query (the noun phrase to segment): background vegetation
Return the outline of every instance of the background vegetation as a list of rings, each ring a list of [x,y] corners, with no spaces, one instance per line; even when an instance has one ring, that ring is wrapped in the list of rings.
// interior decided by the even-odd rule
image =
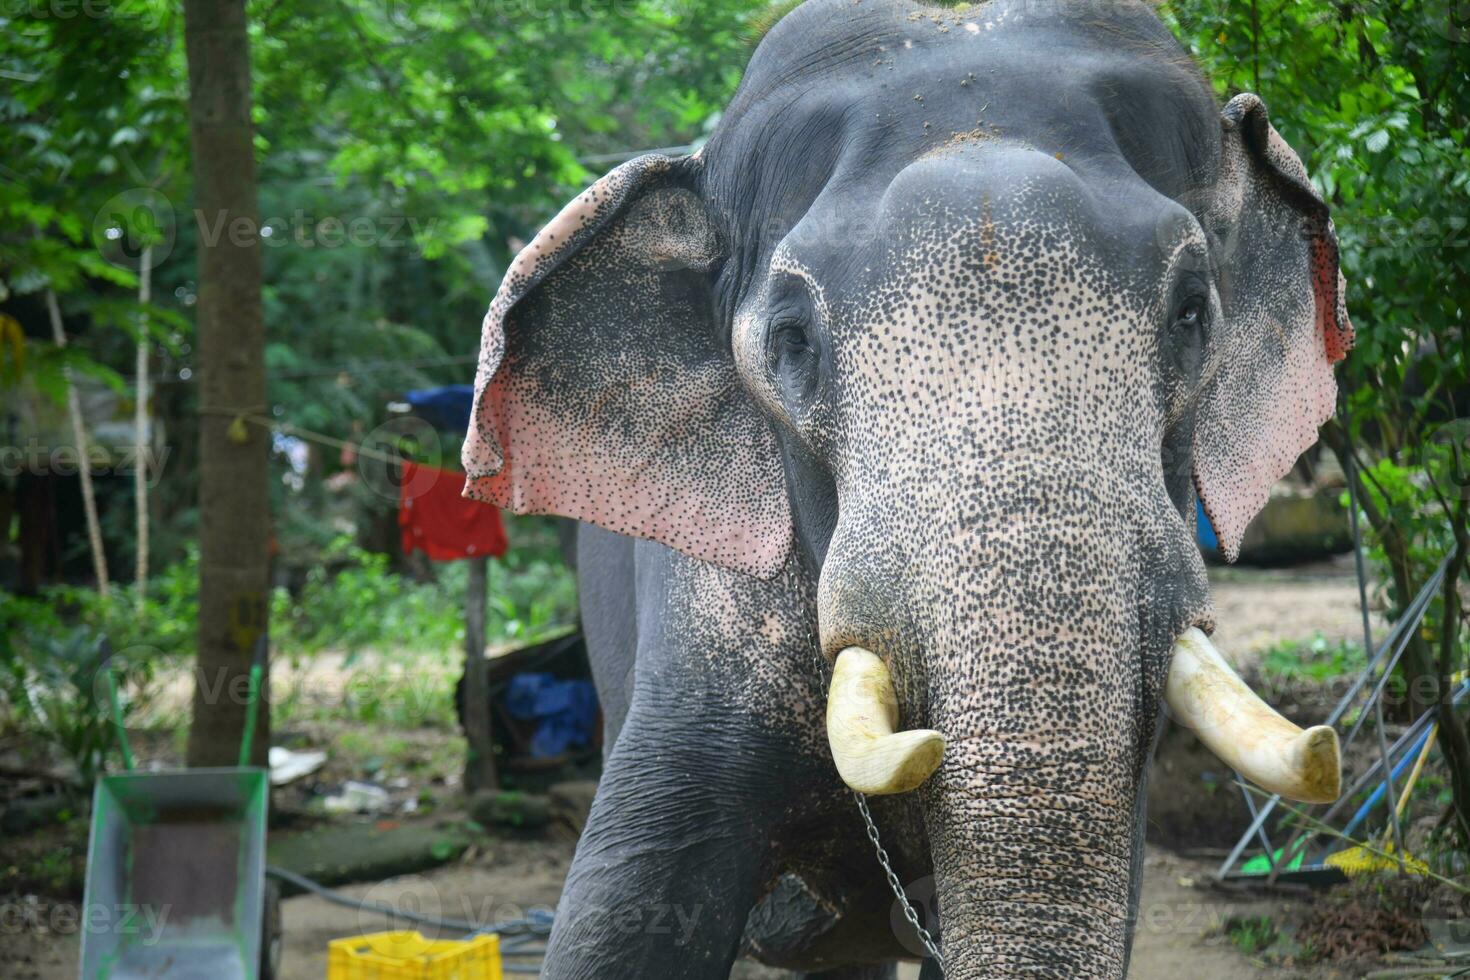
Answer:
[[[1451,564],[1421,629],[1411,635],[1392,700],[1406,718],[1437,704],[1459,812],[1455,828],[1463,848],[1470,849],[1470,745],[1462,718],[1447,706],[1447,695],[1470,660],[1470,639],[1463,628],[1466,558],[1470,551],[1470,420],[1470,279],[1464,275],[1470,244],[1470,11],[1456,0],[1356,0],[1334,3],[1202,0],[1175,0],[1164,9],[1223,96],[1250,89],[1268,101],[1273,124],[1300,154],[1334,212],[1357,344],[1341,371],[1341,411],[1322,435],[1349,475],[1369,531],[1371,553],[1391,619],[1401,613],[1443,560]]]
[[[265,225],[268,410],[276,418],[346,440],[367,440],[405,389],[471,379],[480,317],[510,256],[559,203],[597,174],[640,149],[697,144],[733,90],[766,7],[762,0],[261,0],[250,4],[260,208]],[[1402,711],[1433,706],[1467,663],[1464,588],[1470,479],[1465,449],[1470,337],[1466,330],[1470,198],[1470,23],[1459,0],[1170,0],[1161,11],[1225,96],[1256,90],[1334,208],[1359,344],[1344,367],[1344,412],[1325,434],[1357,488],[1382,597],[1397,615],[1447,555],[1451,572],[1404,658]],[[152,498],[157,577],[144,604],[123,589],[107,602],[75,585],[3,604],[10,707],[45,712],[25,696],[41,673],[89,648],[83,636],[64,649],[68,629],[110,634],[114,645],[185,657],[192,642],[190,540],[197,528],[192,305],[199,229],[192,217],[181,12],[165,0],[121,0],[86,5],[35,1],[0,13],[0,381],[59,394],[65,366],[127,392],[135,338],[147,336],[169,451]],[[443,650],[454,646],[463,586],[455,571],[407,567],[396,555],[391,500],[359,459],[314,445],[298,473],[284,451],[275,455],[276,643],[302,654],[418,642]],[[571,615],[572,589],[545,525],[517,523],[491,632],[523,635]],[[115,481],[101,499],[109,566],[132,567],[132,501],[125,481]],[[1441,711],[1461,814],[1470,814],[1470,749],[1462,719]],[[74,343],[64,350],[51,341],[43,304],[54,289]],[[139,303],[137,250],[153,244],[153,302]],[[84,537],[66,539],[73,579],[85,578]],[[432,446],[433,458],[455,459],[456,445]],[[1470,820],[1461,815],[1456,829],[1470,844]],[[86,733],[67,735],[85,756]]]

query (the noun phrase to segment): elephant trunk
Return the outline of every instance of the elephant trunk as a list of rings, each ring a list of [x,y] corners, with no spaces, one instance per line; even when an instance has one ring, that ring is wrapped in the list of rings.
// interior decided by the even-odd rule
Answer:
[[[1131,761],[1088,736],[1054,731],[1009,743],[994,742],[937,780],[925,810],[934,862],[946,979],[972,980],[1040,975],[1079,978],[1121,978],[1124,974],[1130,935],[1130,902],[1135,864],[1135,797],[1141,777]],[[1047,741],[1046,760],[1034,758]]]
[[[1210,622],[1206,580],[1192,531],[1165,493],[1141,472],[1106,473],[1038,454],[1001,468],[978,466],[961,477],[936,472],[914,507],[899,513],[848,497],[818,588],[824,647],[836,660],[827,721],[834,762],[848,785],[867,793],[916,792],[922,807],[932,856],[947,980],[1043,975],[1117,979],[1125,974],[1141,852],[1145,770],[1164,703],[1230,765],[1275,792],[1310,801],[1337,795],[1337,746],[1330,729],[1300,730],[1267,707],[1232,673],[1195,625]],[[872,541],[903,543],[876,553]]]
[[[1106,615],[1098,603],[1114,591],[1110,575],[1049,582],[1045,593],[1020,588],[1001,614],[985,618],[967,655],[975,682],[955,684],[960,671],[929,665],[929,724],[947,736],[946,758],[928,785],[923,804],[935,866],[947,980],[1043,975],[1082,978],[1123,977],[1130,937],[1130,901],[1136,868],[1143,773],[1159,704],[1158,688],[1140,668],[1141,652],[1148,644],[1140,635],[1137,610],[1120,595],[1109,596],[1115,609]],[[1068,619],[1055,614],[1066,605],[1097,614]],[[1052,615],[1023,607],[1043,595]]]
[[[942,738],[942,760],[917,789],[933,861],[946,978],[955,980],[1043,975],[1083,979],[1123,977],[1130,940],[1130,907],[1139,858],[1144,770],[1161,706],[1173,638],[1203,617],[1207,600],[1197,549],[1163,494],[1140,493],[1141,477],[1108,474],[1038,455],[954,474],[934,474],[921,505],[900,514],[867,507],[861,496],[848,498],[824,568],[819,600],[826,651],[837,658],[837,675],[858,646],[854,667],[887,666],[896,714],[876,686],[864,701],[834,682],[827,726],[840,773],[868,778],[904,792],[915,770],[892,760],[927,761],[917,750]],[[876,559],[869,542],[904,542]],[[833,709],[854,704],[846,724],[834,726]],[[884,761],[886,769],[852,767],[853,760]]]

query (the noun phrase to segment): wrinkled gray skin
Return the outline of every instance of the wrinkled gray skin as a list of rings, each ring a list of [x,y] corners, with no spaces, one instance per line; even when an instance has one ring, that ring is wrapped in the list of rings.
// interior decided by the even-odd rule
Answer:
[[[1224,113],[1149,9],[1125,3],[1040,4],[998,0],[957,13],[900,0],[809,0],[765,38],[718,130],[697,157],[636,159],[602,181],[523,255],[487,319],[478,436],[465,455],[471,493],[518,509],[567,513],[652,542],[585,527],[578,545],[583,609],[608,726],[607,769],[563,895],[543,977],[723,979],[742,949],[776,965],[848,978],[889,976],[887,962],[916,954],[825,744],[825,662],[852,643],[884,656],[897,683],[903,727],[935,727],[949,740],[942,768],[914,794],[871,801],[890,855],[942,942],[948,978],[1124,975],[1139,881],[1143,789],[1173,637],[1211,618],[1205,575],[1191,534],[1197,486],[1227,529],[1253,513],[1260,487],[1231,475],[1262,458],[1275,467],[1321,419],[1323,344],[1343,346],[1334,245],[1323,209],[1275,148],[1258,101],[1238,100]]]

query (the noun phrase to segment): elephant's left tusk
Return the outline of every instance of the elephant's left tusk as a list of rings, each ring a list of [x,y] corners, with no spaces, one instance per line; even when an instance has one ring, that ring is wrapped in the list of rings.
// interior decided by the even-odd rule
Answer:
[[[1323,803],[1335,801],[1340,793],[1340,755],[1336,732],[1329,726],[1315,726],[1303,731],[1266,704],[1235,674],[1201,630],[1191,627],[1176,639],[1164,696],[1175,721],[1195,731],[1200,740],[1220,759],[1263,788],[1292,800],[1310,803]]]
[[[826,720],[829,743],[838,772],[849,788],[871,795],[896,794],[911,791],[924,782],[940,764],[944,749],[944,736],[933,730],[894,731],[898,718],[897,703],[888,669],[879,657],[859,647],[847,647],[838,656],[834,668],[827,709]]]

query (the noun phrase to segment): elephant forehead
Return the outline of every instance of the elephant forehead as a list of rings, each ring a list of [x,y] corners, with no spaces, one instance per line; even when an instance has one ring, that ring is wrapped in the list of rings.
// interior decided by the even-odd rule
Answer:
[[[883,264],[877,283],[838,302],[832,318],[840,377],[855,377],[870,404],[875,396],[896,400],[909,412],[954,412],[958,404],[975,408],[1025,406],[1037,411],[1091,408],[1084,425],[1104,408],[1116,413],[1136,408],[1159,342],[1151,327],[1168,258],[1159,251],[1141,268],[1133,258],[1120,268],[1121,257],[1049,192],[1024,192],[1002,207],[981,206],[966,214],[930,214],[913,223]]]
[[[912,161],[947,147],[1004,138],[1074,159],[1120,157],[1163,192],[1177,197],[1193,179],[1208,183],[1218,166],[1218,111],[1208,87],[1147,4],[994,0],[962,9],[946,9],[909,0],[808,0],[781,21],[759,48],[718,130],[702,154],[714,175],[715,195],[736,212],[787,220],[831,179],[881,182]]]

